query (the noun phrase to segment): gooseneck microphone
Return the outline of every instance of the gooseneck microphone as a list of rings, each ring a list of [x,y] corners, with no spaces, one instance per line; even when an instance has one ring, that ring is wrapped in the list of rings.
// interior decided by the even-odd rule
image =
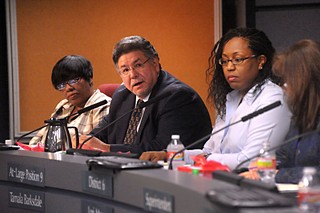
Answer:
[[[244,122],[248,120],[253,118],[254,117],[270,110],[281,105],[281,102],[279,101],[277,101],[273,103],[256,111],[245,116],[241,118],[241,121]]]
[[[263,113],[275,108],[281,105],[281,101],[277,101],[275,102],[247,115],[242,117],[240,120],[236,121],[225,126],[213,132],[208,135],[204,136],[204,137],[199,139],[191,144],[180,150],[173,155],[170,160],[168,168],[170,170],[172,170],[172,165],[174,157],[178,154],[210,138],[211,136],[216,134],[223,130],[240,122],[244,122]]]
[[[136,107],[125,113],[111,122],[109,123],[105,126],[100,129],[96,132],[94,132],[96,133],[89,136],[91,137],[89,137],[82,142],[79,148],[80,149],[82,149],[83,145],[87,143],[90,140],[101,132],[106,129],[110,126],[112,125],[123,118],[124,117],[130,113],[131,113],[136,109],[140,107],[138,106],[136,106]]]
[[[82,149],[83,145],[86,143],[101,132],[118,121],[120,120],[128,114],[133,112],[134,110],[138,108],[141,109],[157,102],[161,100],[166,97],[170,96],[173,93],[170,91],[166,91],[164,92],[163,92],[159,95],[151,99],[146,102],[142,102],[131,110],[130,110],[114,120],[103,127],[89,137],[83,141],[79,148],[80,149]]]
[[[61,120],[68,120],[70,117],[75,116],[77,116],[72,119],[74,119],[80,115],[81,114],[96,108],[103,105],[107,104],[108,102],[107,100],[103,100],[103,101],[98,102],[82,109],[77,112],[65,117],[60,119]],[[38,128],[26,133],[19,137],[16,141],[19,142],[21,139],[30,134],[48,126],[48,124],[47,124],[45,125],[44,125]]]
[[[91,110],[106,104],[109,102],[107,100],[103,100],[103,101],[98,102],[82,109],[81,109],[74,113],[70,115],[65,117],[66,118],[62,118],[68,120],[70,117],[74,116],[76,116],[71,119],[73,120],[77,118],[77,117],[83,113],[87,112]]]
[[[48,126],[48,124],[47,124],[45,125],[44,125],[38,128],[24,134],[19,137],[16,141],[16,142],[20,142],[21,139],[28,135],[41,129]]]
[[[260,157],[266,152],[268,152],[276,150],[290,143],[291,142],[300,138],[306,136],[316,133],[320,131],[320,128],[317,128],[317,129],[300,134],[290,138],[286,140],[281,144],[277,146],[271,147],[271,148],[266,150],[263,152],[253,156],[241,162],[237,165],[233,171],[233,173],[239,174],[245,171],[247,171],[247,169],[240,168],[242,165],[255,159]]]

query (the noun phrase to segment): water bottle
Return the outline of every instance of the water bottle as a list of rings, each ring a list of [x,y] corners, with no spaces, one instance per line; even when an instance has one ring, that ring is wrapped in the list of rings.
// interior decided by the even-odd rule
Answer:
[[[303,170],[303,175],[298,185],[298,198],[299,208],[300,212],[309,212],[311,213],[315,212],[319,212],[320,208],[320,182],[319,177],[318,177],[316,168],[312,167],[305,167]]]
[[[268,150],[270,149],[270,143],[268,142],[264,142],[263,145],[262,149],[260,151],[260,156],[257,161],[257,170],[260,177],[260,180],[266,183],[271,184],[275,184],[276,164],[276,158],[274,153],[270,153]]]
[[[171,141],[167,147],[167,159],[169,163],[171,159],[175,153],[183,149],[184,149],[184,145],[182,144],[180,140],[180,136],[178,135],[172,135],[171,137]],[[174,170],[180,165],[184,165],[184,152],[183,152],[176,154],[172,162],[172,166]]]

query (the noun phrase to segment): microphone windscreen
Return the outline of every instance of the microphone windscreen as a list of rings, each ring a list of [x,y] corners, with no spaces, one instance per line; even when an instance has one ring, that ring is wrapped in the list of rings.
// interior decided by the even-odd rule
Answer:
[[[243,117],[241,119],[243,122],[248,120],[270,110],[281,105],[281,101],[277,101],[269,105],[267,105],[267,106],[260,109]]]
[[[79,115],[83,113],[91,110],[100,106],[107,104],[109,102],[106,100],[102,100],[104,101],[101,101],[97,103],[91,105],[82,109],[78,110],[78,113]]]

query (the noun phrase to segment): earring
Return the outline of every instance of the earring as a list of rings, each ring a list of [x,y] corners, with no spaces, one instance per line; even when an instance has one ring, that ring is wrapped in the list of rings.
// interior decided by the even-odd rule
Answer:
[[[263,65],[260,65],[259,68],[259,70],[262,70],[263,69]]]

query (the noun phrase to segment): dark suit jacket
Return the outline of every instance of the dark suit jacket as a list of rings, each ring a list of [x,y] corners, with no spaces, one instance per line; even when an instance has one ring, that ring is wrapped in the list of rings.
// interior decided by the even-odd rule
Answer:
[[[302,177],[304,167],[316,167],[319,171],[320,167],[320,132],[315,132],[309,135],[293,140],[291,139],[301,134],[292,122],[291,130],[288,133],[285,141],[290,141],[290,143],[284,143],[276,152],[277,164],[279,169],[277,173],[275,178],[277,183],[290,183],[297,184]],[[318,123],[317,128],[320,128],[320,117],[318,117]],[[319,178],[320,176],[319,172],[318,174]]]
[[[171,135],[176,134],[180,135],[181,142],[186,146],[199,139],[211,133],[212,126],[209,114],[206,107],[198,94],[191,88],[175,78],[166,71],[161,71],[156,84],[151,93],[149,100],[167,91],[171,91],[171,94],[157,102],[146,107],[135,142],[131,145],[123,144],[131,113],[127,113],[134,108],[136,96],[132,93],[123,85],[118,88],[113,95],[109,113],[91,133],[94,134],[109,123],[125,114],[126,115],[107,128],[96,135],[96,137],[105,142],[111,144],[111,152],[126,152],[128,151],[140,154],[145,151],[158,151],[166,148],[171,139]],[[193,148],[203,148],[204,142]]]

